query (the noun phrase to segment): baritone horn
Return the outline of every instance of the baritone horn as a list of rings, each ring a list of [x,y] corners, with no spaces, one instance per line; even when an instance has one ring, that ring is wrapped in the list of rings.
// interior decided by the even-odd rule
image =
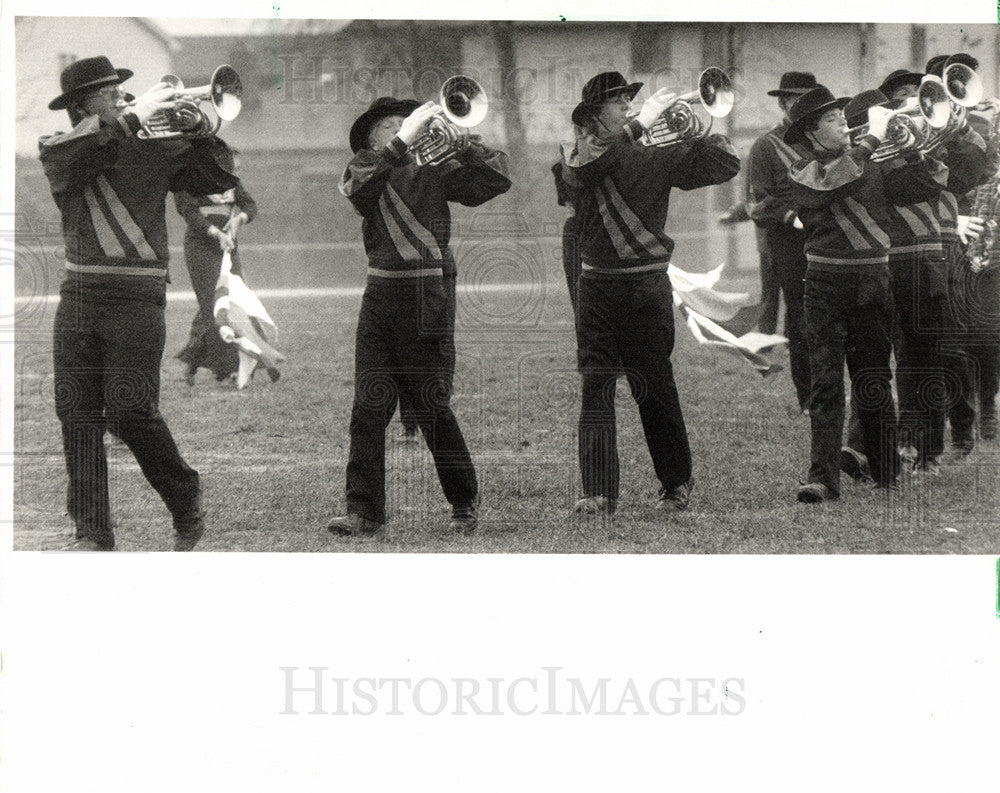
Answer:
[[[948,110],[946,121],[928,141],[922,150],[928,152],[961,130],[966,121],[968,109],[975,107],[983,100],[984,90],[981,80],[972,69],[962,63],[950,63],[946,62],[942,79],[932,75],[926,75],[921,86],[922,91],[925,85],[936,85],[935,92],[943,94],[948,101]]]
[[[222,121],[230,121],[238,117],[242,104],[242,84],[238,73],[230,65],[221,65],[214,70],[210,84],[193,88],[185,88],[181,79],[171,73],[161,77],[160,81],[175,89],[171,107],[154,113],[137,135],[141,138],[149,139],[210,137],[215,134],[221,126]],[[208,104],[214,109],[211,113],[205,108]]]
[[[460,154],[468,145],[468,130],[482,122],[488,112],[488,100],[485,92],[478,82],[469,77],[459,75],[446,79],[439,93],[438,102],[442,110],[431,119],[425,132],[412,142],[407,149],[414,154],[418,166],[442,164]]]
[[[909,97],[889,118],[885,138],[869,158],[874,162],[886,161],[909,151],[924,151],[937,132],[946,126],[951,113],[950,102],[940,81],[928,81],[921,84],[917,97]],[[854,145],[869,132],[869,124],[865,123],[847,131]]]
[[[709,67],[701,73],[696,90],[678,96],[643,136],[642,141],[643,145],[664,147],[705,137],[709,134],[714,119],[728,116],[735,104],[735,94],[732,81],[726,73],[717,67]],[[707,123],[696,113],[691,103],[697,98],[709,117]]]

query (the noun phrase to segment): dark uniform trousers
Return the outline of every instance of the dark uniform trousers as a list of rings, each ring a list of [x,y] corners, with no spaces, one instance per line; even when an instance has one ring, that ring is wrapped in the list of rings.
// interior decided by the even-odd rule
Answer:
[[[851,380],[851,398],[858,408],[864,452],[868,458],[870,471],[876,482],[885,484],[894,480],[900,468],[895,439],[895,407],[892,395],[890,361],[892,312],[888,265],[810,265],[805,282],[804,309],[812,379],[810,399],[811,441],[811,460],[808,481],[822,483],[835,493],[840,493],[840,453],[845,411],[844,373],[845,358]]]
[[[68,477],[67,509],[77,528],[77,535],[99,541],[111,539],[107,462],[103,438],[109,428],[130,448],[144,475],[176,518],[199,512],[199,475],[182,458],[158,407],[160,366],[165,340],[164,303],[122,299],[104,300],[80,293],[78,284],[68,278],[61,287],[61,298],[54,321],[54,391],[56,411],[61,424]]]
[[[766,233],[767,249],[771,264],[785,299],[786,308],[784,334],[788,339],[790,374],[795,388],[800,409],[807,408],[811,385],[809,348],[806,339],[803,315],[804,284],[807,262],[804,250],[805,232],[786,224],[769,226]]]
[[[608,276],[586,271],[579,280],[577,328],[579,366],[582,376],[582,408],[579,423],[579,457],[584,495],[618,498],[620,477],[616,438],[615,403],[616,378],[623,369],[636,402],[655,473],[667,493],[691,478],[691,454],[670,358],[674,343],[674,322],[671,284],[664,270],[642,274]]]
[[[202,366],[210,369],[220,381],[238,370],[239,360],[235,345],[225,343],[219,335],[214,315],[215,290],[221,268],[222,252],[216,238],[188,231],[185,235],[184,244],[185,260],[199,308],[191,326],[189,339],[186,346],[177,354],[177,358],[195,367]],[[238,248],[231,252],[233,270],[238,273],[242,272]]]
[[[452,506],[470,504],[477,499],[476,473],[460,427],[450,407],[455,365],[454,325],[455,317],[455,274],[393,281],[371,278],[364,293],[357,327],[355,357],[355,391],[350,424],[350,452],[346,472],[347,511],[379,523],[385,523],[385,431],[390,423],[401,395],[408,401],[432,455],[444,495]]]
[[[896,347],[896,371],[899,402],[899,442],[916,447],[920,460],[941,455],[944,445],[944,424],[949,392],[947,377],[939,347],[942,338],[947,285],[946,264],[941,252],[922,252],[893,261],[890,266],[896,318],[899,332],[899,342]]]
[[[572,307],[575,315],[577,310],[578,294],[578,283],[582,268],[580,224],[575,214],[570,216],[565,220],[562,230],[562,264]]]
[[[772,334],[777,333],[777,326],[781,289],[781,285],[766,240],[766,229],[758,226],[755,231],[759,238],[758,249],[761,297],[760,301],[761,309],[760,317],[758,321],[758,328],[761,333]],[[798,313],[801,315],[801,299]]]
[[[946,246],[948,270],[948,310],[944,318],[948,328],[943,344],[943,354],[954,388],[951,394],[949,416],[953,441],[972,441],[977,397],[984,413],[992,412],[1000,381],[1000,267],[992,265],[979,272],[972,272],[966,255],[960,244],[956,242]]]
[[[971,285],[969,292],[975,296],[974,323],[964,348],[973,360],[975,378],[972,382],[979,401],[980,416],[994,413],[996,397],[1000,388],[1000,265],[994,264],[979,272],[969,274]]]

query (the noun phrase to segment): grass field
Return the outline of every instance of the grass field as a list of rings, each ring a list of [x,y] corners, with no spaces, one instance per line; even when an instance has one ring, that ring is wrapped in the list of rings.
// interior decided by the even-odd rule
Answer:
[[[332,537],[324,529],[327,518],[342,509],[353,369],[353,339],[360,294],[352,291],[274,295],[263,299],[281,329],[280,348],[289,356],[277,385],[260,375],[244,393],[217,383],[203,369],[193,389],[184,384],[174,353],[182,346],[195,305],[192,299],[170,299],[160,406],[185,457],[202,474],[209,527],[198,551],[585,553],[997,553],[1000,549],[1000,445],[981,441],[968,460],[945,464],[940,478],[906,479],[892,499],[845,478],[839,503],[800,506],[794,491],[808,464],[808,419],[799,415],[787,370],[765,379],[737,359],[699,347],[679,321],[674,366],[693,451],[695,486],[689,512],[665,515],[654,510],[657,487],[635,407],[622,380],[618,392],[622,493],[615,523],[569,517],[580,487],[575,445],[579,389],[569,303],[563,284],[555,279],[526,288],[489,284],[460,293],[454,407],[476,462],[483,502],[479,532],[470,537],[447,535],[448,509],[424,444],[401,443],[398,420],[390,427],[387,441],[389,536],[386,541]],[[20,312],[16,361],[14,549],[53,550],[65,547],[73,531],[64,511],[65,475],[51,393],[50,332],[54,303]],[[171,546],[170,517],[124,446],[109,443],[113,511],[121,551],[164,551]],[[723,287],[753,290],[751,281]]]

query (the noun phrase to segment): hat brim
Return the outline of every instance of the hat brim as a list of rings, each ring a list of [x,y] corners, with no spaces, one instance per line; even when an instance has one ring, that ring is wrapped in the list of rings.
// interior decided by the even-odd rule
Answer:
[[[774,89],[767,92],[768,96],[776,97],[797,96],[802,96],[817,86],[813,86],[808,88],[796,88]]]
[[[644,82],[634,82],[622,88],[614,89],[605,92],[605,97],[621,93],[627,93],[628,95],[629,101],[632,101],[644,85]]]
[[[377,108],[370,109],[357,118],[351,128],[349,136],[351,149],[355,154],[362,149],[367,147],[367,140],[372,126],[378,121],[386,117],[399,115],[404,117],[408,116],[422,104],[414,100],[399,100],[398,102],[383,105]]]
[[[832,109],[842,109],[851,102],[851,97],[841,97],[817,107],[791,124],[783,136],[783,141],[790,145],[805,142],[805,137],[803,128],[814,119],[818,116]]]
[[[975,57],[970,55],[967,53],[957,53],[950,56],[945,63],[946,63],[946,67],[958,63],[966,66],[971,69],[975,70],[979,68],[980,63]]]
[[[641,82],[636,82],[627,85],[609,89],[603,92],[592,102],[582,102],[577,105],[572,112],[571,117],[573,124],[580,126],[585,126],[588,120],[593,117],[597,110],[607,98],[620,94],[626,94],[631,102],[645,84]]]
[[[878,89],[889,98],[891,99],[891,94],[895,92],[899,87],[906,85],[913,85],[919,87],[925,75],[913,72],[898,76],[890,80],[886,80]]]
[[[134,71],[127,69],[116,69],[116,77],[108,76],[77,87],[70,91],[64,93],[57,97],[48,104],[49,110],[57,110],[64,109],[73,104],[84,94],[102,86],[123,83],[134,75]]]

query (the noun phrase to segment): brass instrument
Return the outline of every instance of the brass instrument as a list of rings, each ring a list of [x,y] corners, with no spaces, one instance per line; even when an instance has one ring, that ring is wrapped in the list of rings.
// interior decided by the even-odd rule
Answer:
[[[979,104],[983,97],[983,88],[981,80],[972,69],[961,63],[946,64],[941,78],[927,74],[919,90],[923,91],[925,85],[939,86],[936,91],[942,90],[949,103],[949,113],[945,122],[920,150],[929,152],[961,130],[966,122],[967,110]]]
[[[698,89],[678,96],[646,132],[641,140],[643,145],[664,147],[705,137],[709,134],[714,119],[728,116],[734,107],[735,97],[732,81],[725,72],[716,67],[709,67],[700,74]],[[709,117],[707,123],[696,113],[691,103],[698,99]]]
[[[241,110],[242,102],[242,84],[238,74],[230,65],[222,65],[215,69],[210,84],[193,88],[185,88],[180,78],[171,74],[164,75],[160,81],[175,89],[171,107],[155,112],[136,136],[145,139],[192,138],[213,136],[218,131],[223,120],[228,121],[235,119]],[[214,113],[210,114],[202,105],[211,103]]]
[[[936,130],[943,128],[947,124],[950,113],[949,101],[940,85],[932,81],[921,84],[917,97],[911,97],[899,108],[893,112],[889,119],[885,138],[869,158],[873,161],[879,162],[887,160],[909,151],[923,151],[929,139],[933,137]],[[854,144],[868,133],[869,124],[865,123],[847,131]]]
[[[409,145],[408,149],[415,157],[418,166],[442,164],[460,154],[468,145],[468,130],[482,122],[488,112],[488,99],[482,87],[473,78],[457,75],[446,80],[440,91],[438,101],[442,110],[433,117],[428,124],[427,130]]]

